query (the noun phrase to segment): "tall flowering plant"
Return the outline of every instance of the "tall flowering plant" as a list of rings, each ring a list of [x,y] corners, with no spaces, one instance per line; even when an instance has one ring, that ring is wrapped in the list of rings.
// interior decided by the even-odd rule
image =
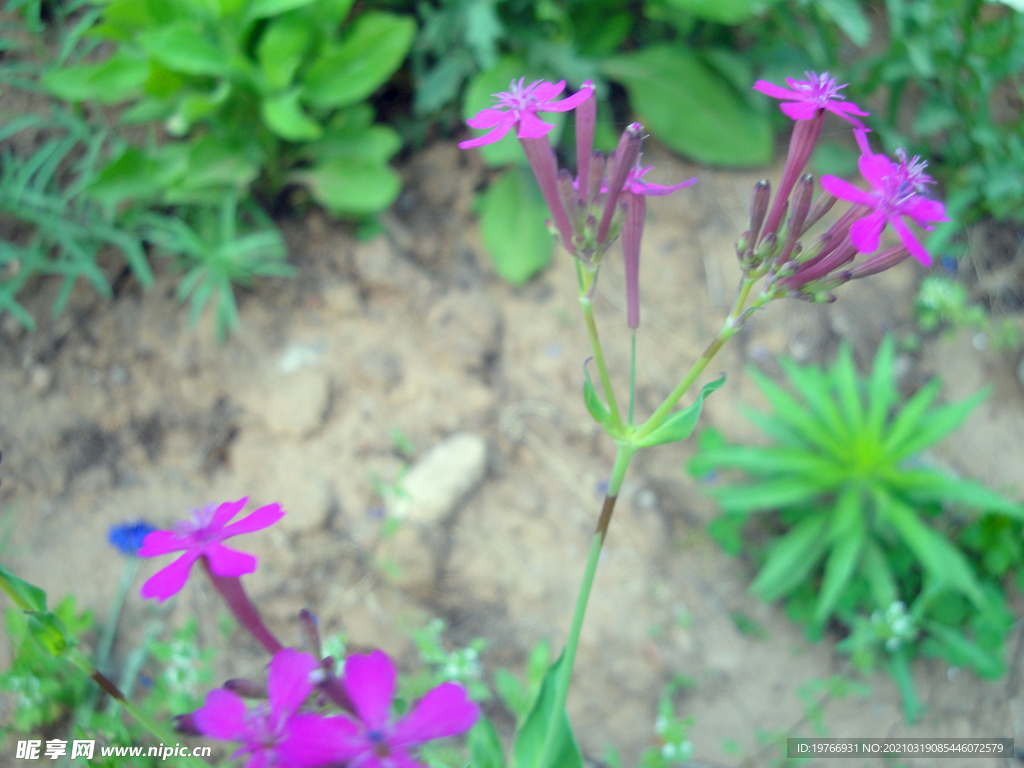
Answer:
[[[632,457],[640,449],[688,439],[696,424],[704,399],[724,383],[724,377],[705,385],[687,408],[676,407],[717,352],[761,306],[785,297],[814,301],[834,301],[832,291],[844,283],[891,268],[911,255],[927,267],[931,258],[907,224],[908,220],[925,229],[947,220],[943,205],[925,196],[931,180],[924,172],[925,162],[898,149],[895,160],[871,150],[862,118],[869,114],[843,98],[843,87],[827,74],[807,73],[805,80],[787,79],[788,88],[759,80],[753,88],[781,101],[780,110],[795,122],[782,175],[773,197],[770,181],[762,180],[753,189],[748,228],[737,239],[736,253],[743,272],[733,305],[716,337],[654,412],[644,422],[634,422],[636,331],[640,321],[639,290],[640,248],[648,195],[669,195],[696,182],[696,178],[670,186],[651,185],[642,178],[651,168],[640,165],[643,126],[637,122],[626,127],[614,152],[607,157],[592,149],[596,110],[593,85],[587,81],[575,95],[556,101],[566,84],[513,82],[510,92],[495,94],[496,104],[467,121],[471,128],[491,130],[459,144],[466,150],[498,140],[514,127],[551,213],[550,230],[576,263],[580,302],[604,396],[600,398],[585,369],[584,399],[589,411],[615,443],[617,451],[606,495],[597,523],[565,650],[549,671],[544,691],[532,715],[544,724],[521,730],[515,752],[532,756],[522,764],[543,768],[566,765],[566,745],[572,742],[564,710],[577,646],[595,570],[621,485]],[[620,237],[625,267],[627,318],[632,343],[628,404],[624,414],[611,382],[591,305],[599,270],[610,248]],[[859,167],[869,190],[832,176],[824,176],[816,193],[814,176],[804,172],[828,112],[852,125],[861,152]],[[538,112],[576,110],[576,173],[559,167]],[[808,232],[841,200],[851,204],[825,232],[807,241]],[[878,251],[881,231],[890,224],[901,244]],[[571,764],[580,764],[576,752]]]

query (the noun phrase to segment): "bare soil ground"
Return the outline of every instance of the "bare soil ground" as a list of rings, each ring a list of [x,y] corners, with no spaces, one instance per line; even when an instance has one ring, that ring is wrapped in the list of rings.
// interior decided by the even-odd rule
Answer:
[[[41,284],[27,302],[42,326],[28,335],[6,321],[0,330],[0,507],[12,529],[4,564],[58,596],[71,592],[104,619],[124,563],[106,542],[109,525],[141,517],[165,527],[189,508],[249,495],[253,505],[278,501],[290,512],[281,524],[238,543],[261,557],[259,571],[244,582],[284,642],[299,643],[296,613],[305,606],[318,613],[326,633],[344,629],[354,648],[382,647],[411,668],[415,658],[408,631],[437,615],[447,620],[451,644],[486,637],[485,666],[521,669],[527,650],[543,637],[562,645],[614,450],[581,404],[582,363],[591,354],[578,310],[573,267],[562,252],[549,270],[521,289],[494,276],[469,209],[482,172],[472,157],[442,143],[413,158],[404,169],[407,190],[385,219],[388,236],[362,243],[319,213],[282,223],[298,279],[265,281],[240,295],[241,331],[219,346],[207,321],[191,331],[172,293],[177,282],[159,261],[157,287],[145,294],[127,279],[110,304],[77,289],[64,316],[48,320],[55,285]],[[832,638],[811,645],[778,608],[749,595],[750,565],[724,555],[703,530],[716,511],[683,469],[694,448],[676,445],[640,454],[626,479],[584,628],[569,710],[590,765],[599,765],[611,744],[629,765],[651,744],[658,697],[670,678],[684,673],[697,683],[678,699],[680,715],[693,715],[696,762],[721,766],[766,765],[780,757],[763,734],[817,735],[800,690],[846,669]],[[701,176],[699,185],[651,203],[642,264],[643,324],[639,335],[638,413],[648,414],[702,350],[724,318],[738,274],[732,249],[758,172],[708,171],[652,151],[657,183]],[[714,425],[733,440],[759,440],[740,408],[766,406],[743,369],[751,364],[777,375],[776,354],[807,361],[829,361],[841,339],[850,340],[863,370],[885,331],[908,332],[919,267],[911,264],[843,289],[831,307],[779,301],[755,317],[714,363],[702,382],[726,371],[727,385],[707,401],[701,425]],[[894,685],[881,672],[869,680],[870,695],[828,702],[822,720],[829,736],[1016,736],[1023,746],[1018,627],[1008,643],[1012,673],[994,684],[935,660],[916,662],[913,675],[928,712],[914,727],[905,725]],[[1014,372],[1017,359],[976,351],[967,337],[935,340],[900,361],[904,391],[941,374],[947,398],[960,398],[989,383],[994,392],[934,458],[1020,498],[1024,460],[1024,394]],[[487,477],[471,497],[425,539],[430,568],[397,584],[380,565],[390,557],[373,478],[394,481],[403,466],[391,434],[397,426],[420,455],[456,431],[476,433],[488,443]],[[166,611],[131,595],[123,613],[115,660],[154,614],[174,623],[198,614],[204,642],[218,642],[216,597],[196,578]],[[611,366],[624,386],[628,363],[622,265],[611,257],[603,272],[595,308]],[[251,641],[236,630],[227,663],[235,674],[255,671],[265,661]],[[754,621],[764,632],[741,633],[736,616]],[[147,562],[139,581],[158,566]]]

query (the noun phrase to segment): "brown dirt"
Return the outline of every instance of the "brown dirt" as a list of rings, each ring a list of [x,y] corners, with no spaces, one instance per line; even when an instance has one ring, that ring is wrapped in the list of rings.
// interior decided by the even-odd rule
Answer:
[[[7,322],[0,331],[0,505],[13,529],[4,563],[57,597],[72,591],[103,620],[123,564],[105,541],[109,525],[140,516],[165,526],[191,507],[248,495],[255,505],[278,501],[290,512],[285,525],[247,537],[242,547],[261,556],[260,570],[245,584],[285,642],[299,643],[295,613],[304,606],[319,613],[325,632],[346,631],[354,648],[381,647],[413,666],[409,629],[441,615],[455,644],[486,637],[485,664],[521,670],[527,650],[544,637],[561,646],[614,450],[581,404],[581,365],[590,353],[577,306],[573,268],[564,254],[527,287],[513,288],[494,276],[469,211],[481,168],[451,145],[437,145],[406,166],[407,190],[385,219],[389,237],[362,244],[319,213],[281,224],[299,273],[296,281],[264,281],[240,295],[241,331],[217,346],[207,317],[193,332],[173,295],[176,280],[159,262],[157,286],[145,295],[130,284],[110,304],[77,290],[63,318],[47,321],[55,286],[43,283],[28,303],[42,327],[26,335]],[[723,554],[703,530],[715,511],[683,469],[693,447],[676,445],[641,454],[631,468],[611,530],[582,637],[569,711],[591,766],[614,744],[628,766],[652,742],[658,696],[673,675],[687,674],[697,685],[679,698],[679,714],[697,719],[691,737],[702,765],[765,765],[779,756],[757,734],[815,735],[798,691],[846,668],[831,639],[811,645],[777,606],[763,605],[749,594],[750,567]],[[642,271],[644,314],[640,335],[638,413],[650,412],[719,328],[738,275],[732,245],[757,174],[701,170],[653,151],[659,182],[701,175],[699,186],[651,202]],[[907,328],[919,270],[909,263],[890,273],[840,289],[836,305],[778,302],[756,317],[717,359],[702,382],[726,371],[727,386],[708,401],[702,421],[736,440],[757,440],[737,405],[765,405],[742,368],[752,364],[775,374],[777,353],[805,361],[830,359],[840,339],[849,339],[863,368],[886,329]],[[376,566],[387,554],[371,475],[391,481],[402,467],[389,434],[398,426],[421,453],[448,435],[465,429],[485,437],[490,448],[487,479],[437,537],[437,577],[402,591]],[[871,694],[828,703],[823,720],[831,736],[1023,736],[1015,629],[1008,644],[1014,673],[990,684],[938,661],[918,660],[913,674],[928,712],[917,726],[905,726],[894,686],[881,672],[870,678]],[[921,355],[903,361],[905,388],[941,373],[950,399],[992,383],[995,392],[935,455],[955,469],[1020,496],[1024,397],[1010,362],[958,338],[930,343]],[[612,369],[628,371],[622,266],[612,257],[603,272],[595,308]],[[197,578],[170,606],[169,623],[200,615],[203,640],[216,642],[216,600]],[[125,608],[115,655],[128,652],[137,627],[167,612],[132,595]],[[228,665],[234,673],[256,670],[264,661],[251,641],[235,632]],[[760,637],[742,634],[732,617],[741,613],[764,628]]]

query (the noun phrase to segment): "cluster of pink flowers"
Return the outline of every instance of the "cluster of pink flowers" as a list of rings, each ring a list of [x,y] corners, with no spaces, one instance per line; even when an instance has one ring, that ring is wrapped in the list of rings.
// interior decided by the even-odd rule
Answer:
[[[241,588],[239,577],[256,571],[256,557],[223,546],[224,539],[269,527],[285,514],[278,504],[265,505],[239,521],[230,523],[247,504],[245,499],[192,511],[188,520],[179,523],[171,530],[149,532],[137,554],[142,558],[179,552],[183,554],[146,581],[141,595],[164,601],[183,589],[194,563],[200,562],[236,617],[273,655],[269,665],[266,686],[239,680],[208,693],[204,706],[179,720],[179,728],[214,738],[242,743],[231,759],[247,756],[245,768],[308,768],[343,765],[352,768],[425,768],[410,753],[429,741],[461,734],[473,727],[481,712],[460,684],[445,682],[428,692],[407,714],[397,719],[391,715],[398,671],[389,657],[381,651],[345,657],[341,677],[336,677],[334,659],[320,659],[319,638],[314,628],[310,631],[316,656],[282,646],[266,627]],[[243,691],[259,700],[250,706],[239,694]]]
[[[760,80],[753,88],[782,101],[780,109],[795,122],[783,175],[773,201],[766,181],[756,187],[749,230],[741,240],[739,254],[746,270],[768,265],[769,280],[792,296],[816,298],[842,282],[882,271],[912,255],[927,267],[931,258],[907,224],[906,219],[926,230],[947,219],[943,205],[923,195],[931,179],[924,173],[925,163],[897,149],[897,161],[871,151],[861,118],[869,114],[844,99],[834,78],[809,71],[806,80],[787,79],[788,89]],[[647,195],[665,195],[696,182],[696,178],[669,187],[650,184],[642,178],[650,169],[639,164],[643,128],[638,122],[627,127],[615,152],[606,159],[593,149],[595,114],[594,87],[588,80],[575,95],[555,102],[566,84],[537,81],[526,87],[520,79],[506,92],[495,94],[496,104],[466,121],[471,128],[489,130],[486,134],[460,143],[461,148],[472,148],[497,141],[518,125],[518,135],[552,215],[553,226],[566,249],[585,267],[596,270],[608,246],[621,234],[626,266],[628,324],[635,329],[639,322],[638,265]],[[852,124],[861,153],[859,167],[871,190],[864,191],[834,176],[822,176],[823,194],[813,201],[813,178],[801,176],[820,135],[826,111]],[[552,126],[539,119],[539,112],[563,112],[576,109],[577,175],[557,170],[555,155],[546,137]],[[853,205],[813,246],[805,250],[797,241],[839,198]],[[874,255],[852,269],[845,268],[858,254],[875,254],[884,225],[891,224],[902,244]]]

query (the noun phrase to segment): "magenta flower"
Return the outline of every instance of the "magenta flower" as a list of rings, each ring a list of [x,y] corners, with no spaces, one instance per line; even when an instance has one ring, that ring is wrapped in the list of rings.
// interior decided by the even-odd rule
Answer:
[[[555,84],[538,80],[524,87],[525,78],[512,81],[509,92],[495,94],[497,107],[485,109],[466,121],[469,126],[476,129],[492,129],[482,136],[461,142],[458,147],[465,149],[482,146],[500,141],[518,122],[519,128],[517,135],[519,139],[536,139],[545,136],[554,126],[539,119],[536,112],[564,112],[572,109],[590,97],[594,89],[590,81],[585,82],[579,91],[572,96],[558,101],[553,101],[565,88],[565,80]]]
[[[346,716],[333,717],[328,720],[334,728],[333,745],[333,759],[345,763],[348,768],[423,768],[422,764],[409,756],[409,750],[429,741],[462,733],[471,728],[480,715],[478,705],[468,700],[463,686],[452,682],[443,683],[430,691],[404,716],[392,723],[391,707],[396,681],[396,668],[387,655],[378,650],[366,655],[352,655],[346,658],[342,682],[359,716],[359,723]],[[292,730],[295,740],[303,741],[310,724],[305,724]]]
[[[861,129],[864,125],[852,115],[866,116],[870,113],[862,111],[853,103],[845,102],[843,96],[838,92],[847,85],[836,85],[835,78],[829,78],[827,72],[820,75],[814,72],[805,72],[806,81],[800,81],[790,78],[785,79],[790,88],[789,90],[765,81],[757,81],[752,88],[770,96],[785,101],[780,106],[781,111],[793,120],[810,120],[822,109],[833,113]]]
[[[698,181],[697,177],[669,186],[654,184],[643,179],[644,175],[654,168],[654,166],[644,166],[636,165],[629,173],[622,190],[638,195],[653,196],[666,196],[677,190],[690,186]],[[607,192],[606,188],[601,192]]]
[[[821,178],[822,188],[838,198],[871,208],[873,212],[851,224],[849,236],[859,253],[872,253],[878,248],[880,234],[886,223],[890,223],[907,250],[925,266],[931,265],[931,257],[902,219],[906,216],[919,226],[929,231],[935,229],[930,223],[948,221],[943,204],[920,196],[932,180],[924,171],[927,164],[916,156],[908,160],[904,149],[897,150],[898,164],[882,154],[872,154],[862,133],[858,132],[858,140],[863,152],[858,161],[860,172],[873,189],[864,191],[835,176],[826,175]]]
[[[201,510],[191,510],[189,521],[179,521],[171,531],[155,531],[147,535],[139,552],[138,557],[153,557],[184,550],[184,554],[147,580],[140,591],[143,598],[158,598],[162,602],[180,591],[186,582],[193,563],[201,557],[206,557],[211,572],[217,576],[236,577],[256,571],[257,559],[253,556],[227,547],[220,543],[229,537],[264,529],[283,517],[284,512],[277,503],[261,507],[248,516],[232,524],[227,524],[247,505],[247,497],[235,502],[226,502],[215,508],[211,503]]]
[[[313,656],[287,648],[278,652],[270,662],[268,676],[268,700],[251,709],[236,693],[223,689],[216,689],[208,693],[204,706],[192,714],[192,722],[203,735],[218,739],[243,743],[230,759],[250,754],[244,768],[302,768],[306,766],[323,765],[334,761],[333,752],[325,748],[326,738],[332,731],[329,721],[315,714],[295,714],[314,688],[311,676],[320,666]],[[311,737],[307,740],[289,738],[296,729]]]

